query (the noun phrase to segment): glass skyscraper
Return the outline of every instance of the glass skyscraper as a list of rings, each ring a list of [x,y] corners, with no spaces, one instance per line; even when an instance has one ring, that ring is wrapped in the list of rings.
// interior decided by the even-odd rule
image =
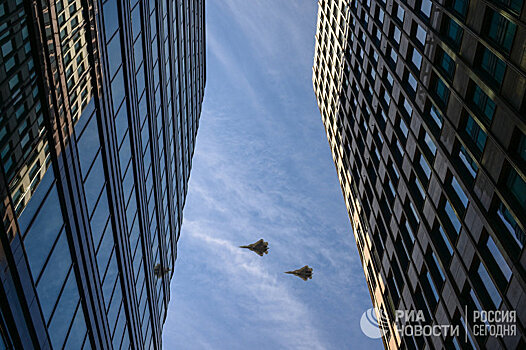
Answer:
[[[2,219],[0,226],[0,349],[62,349],[161,349],[162,329],[170,296],[170,282],[177,253],[177,246],[205,86],[205,0],[105,0],[0,0],[0,212]]]
[[[313,76],[314,89],[341,185],[373,304],[388,320],[382,342],[389,349],[526,349],[526,339],[526,114],[526,10],[524,0],[319,0],[319,4]],[[459,334],[424,335],[400,333],[401,325],[396,323],[397,310],[420,310],[427,325],[458,325]],[[492,324],[477,324],[476,313],[516,311],[508,319],[516,332],[499,337],[485,334]]]

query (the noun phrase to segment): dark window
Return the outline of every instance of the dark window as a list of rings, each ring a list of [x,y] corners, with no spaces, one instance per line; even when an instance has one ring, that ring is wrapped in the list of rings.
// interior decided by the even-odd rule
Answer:
[[[474,159],[473,159],[465,148],[461,144],[459,152],[459,157],[472,177],[473,178],[475,178],[478,171],[478,166]]]
[[[514,169],[510,169],[510,173],[507,179],[506,184],[507,189],[511,192],[517,201],[526,210],[526,183],[518,173]]]
[[[486,73],[485,76],[489,83],[499,88],[502,84],[504,77],[506,69],[506,64],[500,59],[484,45],[480,45],[479,49],[477,53],[477,57],[476,61],[479,67],[482,71]]]
[[[495,0],[496,2],[501,4],[517,14],[520,14],[523,4],[523,0]]]
[[[484,148],[486,142],[487,136],[486,134],[475,121],[472,117],[468,115],[465,128],[466,133],[477,148],[479,152],[482,152]]]
[[[448,0],[446,3],[448,8],[452,10],[462,18],[465,18],[466,16],[469,4],[469,0]]]
[[[478,85],[475,85],[473,90],[472,97],[472,101],[476,110],[480,113],[483,118],[484,116],[484,122],[489,124],[493,118],[495,111],[496,106],[495,102],[491,99],[489,97]]]
[[[517,154],[521,157],[523,161],[526,161],[526,135],[522,134],[521,135],[518,147],[517,148]]]
[[[508,208],[501,202],[499,200],[497,207],[497,214],[500,219],[506,228],[518,244],[521,250],[522,249],[526,240],[526,234],[522,228],[520,227],[515,218]]]
[[[513,23],[507,20],[507,19],[491,9],[488,8],[484,27],[486,31],[485,35],[507,53],[510,53],[514,38],[517,26]]]
[[[463,29],[453,20],[449,16],[444,16],[442,28],[442,32],[446,37],[447,41],[457,50],[460,46],[461,42],[463,33]]]
[[[491,299],[495,307],[499,309],[502,299],[494,283],[486,269],[482,263],[479,263],[479,266],[477,270],[478,275],[480,278],[484,287]]]
[[[450,92],[448,88],[441,78],[435,76],[434,87],[434,92],[440,103],[445,106],[448,102]]]
[[[437,47],[437,56],[436,60],[441,70],[446,76],[450,80],[452,80],[454,76],[455,70],[455,63],[451,57],[443,50],[439,47],[438,49]]]

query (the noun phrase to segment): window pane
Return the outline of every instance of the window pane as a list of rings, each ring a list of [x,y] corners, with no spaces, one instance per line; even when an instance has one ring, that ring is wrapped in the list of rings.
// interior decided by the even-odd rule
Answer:
[[[81,305],[79,304],[76,315],[65,346],[65,349],[81,349],[82,345],[87,332],[85,321],[84,313]]]
[[[459,233],[461,228],[461,223],[456,214],[453,208],[449,202],[450,201],[446,200],[445,205],[445,211],[448,217],[456,232]]]
[[[497,264],[497,265],[503,274],[507,281],[509,281],[511,277],[512,272],[509,267],[506,261],[499,250],[491,236],[489,236],[488,239],[487,245],[488,249],[495,260]]]
[[[460,185],[456,179],[455,176],[453,176],[451,182],[451,184],[455,192],[462,203],[465,209],[465,207],[467,207],[468,202],[468,198],[465,193],[462,189]]]
[[[486,269],[482,263],[481,262],[478,269],[478,273],[494,305],[497,309],[500,305],[502,300],[500,295],[498,291],[490,277]]]
[[[101,153],[99,153],[84,183],[84,190],[86,197],[86,201],[88,210],[88,214],[91,215],[94,209],[96,202],[99,197],[101,192],[104,185],[105,180],[104,171],[102,163],[102,157]]]
[[[498,45],[508,53],[512,50],[511,49],[516,30],[516,25],[505,18],[496,12],[488,8],[488,25],[486,26],[487,32],[487,36]]]
[[[57,237],[63,225],[63,221],[60,204],[55,186],[53,186],[46,200],[42,205],[40,211],[35,219],[24,240],[24,245],[31,271],[35,280],[37,279]]]
[[[524,208],[526,208],[526,183],[514,169],[512,169],[508,178],[507,185],[508,190],[513,194],[515,198],[520,204]]]
[[[53,347],[57,349],[62,348],[66,337],[67,332],[72,322],[73,316],[79,301],[79,295],[74,272],[72,270],[61,295],[49,327],[49,333]]]
[[[508,230],[519,246],[522,249],[526,240],[526,235],[524,231],[520,227],[511,213],[507,207],[501,202],[500,202],[496,212],[504,225]]]
[[[484,148],[486,142],[487,136],[486,134],[474,120],[471,116],[468,116],[465,130],[468,135],[469,136],[471,141],[475,144],[479,152],[482,152]]]
[[[472,100],[476,108],[486,119],[485,121],[489,123],[492,119],[495,112],[496,105],[480,87],[476,85],[474,91]]]
[[[100,147],[98,128],[96,117],[95,113],[91,118],[87,125],[80,136],[77,142],[79,160],[84,178],[87,176],[90,167]]]
[[[59,293],[63,285],[71,265],[71,258],[66,236],[65,232],[63,230],[62,233],[54,248],[51,256],[41,277],[37,284],[38,297],[41,305],[45,320],[49,319],[52,310],[58,298]]]
[[[488,49],[484,46],[481,51],[481,55],[479,63],[481,69],[487,73],[487,78],[491,83],[496,84],[499,88],[503,81],[506,68],[505,63],[501,60]]]

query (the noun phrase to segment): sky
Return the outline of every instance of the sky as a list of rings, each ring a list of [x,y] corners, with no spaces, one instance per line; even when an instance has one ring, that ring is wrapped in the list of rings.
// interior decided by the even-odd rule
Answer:
[[[171,285],[171,298],[163,334],[164,349],[384,349],[381,340],[368,339],[360,329],[360,317],[372,305],[323,125],[316,102],[311,82],[317,10],[317,2],[302,0],[206,0],[207,82],[192,168],[174,276]],[[269,254],[262,257],[238,246],[255,242],[261,238],[269,242]],[[284,272],[308,265],[314,269],[313,279],[306,282]]]

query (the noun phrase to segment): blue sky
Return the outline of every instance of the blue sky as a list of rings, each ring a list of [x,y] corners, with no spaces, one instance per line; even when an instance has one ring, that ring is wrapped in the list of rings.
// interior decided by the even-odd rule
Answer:
[[[163,335],[165,349],[358,349],[382,349],[381,341],[368,339],[360,330],[359,321],[363,312],[372,307],[328,144],[313,92],[311,78],[317,10],[316,1],[286,0],[207,0],[207,86],[194,157],[174,277],[171,288],[171,300]],[[262,257],[236,246],[254,242],[261,238],[269,242],[269,254]],[[302,267],[307,264],[315,269],[313,279],[307,282],[282,272]]]

